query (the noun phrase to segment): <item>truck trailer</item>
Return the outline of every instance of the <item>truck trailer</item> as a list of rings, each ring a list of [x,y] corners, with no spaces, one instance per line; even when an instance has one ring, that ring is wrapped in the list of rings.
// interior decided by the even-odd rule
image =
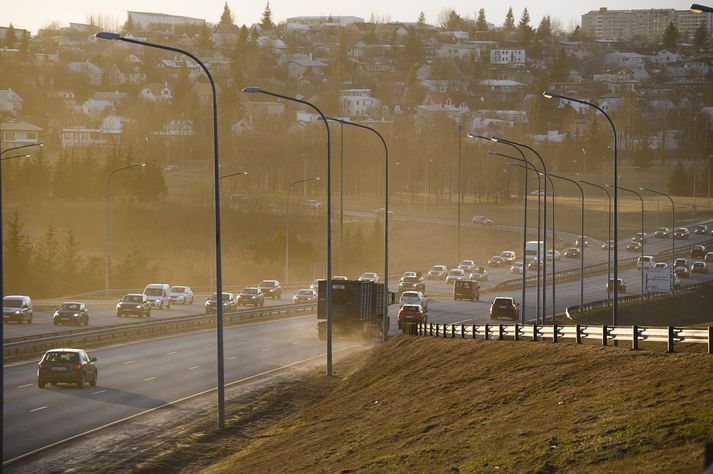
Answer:
[[[332,327],[333,335],[350,335],[368,338],[383,337],[384,303],[384,284],[371,282],[351,280],[332,280]],[[325,340],[327,332],[327,280],[318,280],[318,303],[317,307],[318,329],[318,335],[321,340]],[[389,297],[389,304],[393,304],[394,294],[390,292]]]

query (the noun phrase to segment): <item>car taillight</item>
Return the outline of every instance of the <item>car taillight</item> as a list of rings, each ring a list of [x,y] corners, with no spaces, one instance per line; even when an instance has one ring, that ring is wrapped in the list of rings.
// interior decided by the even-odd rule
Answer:
[[[45,364],[46,363],[42,362],[38,364],[38,366],[40,369],[44,369],[45,368]]]
[[[78,364],[75,364],[75,369],[79,369],[81,368],[81,364],[80,363],[76,363]]]

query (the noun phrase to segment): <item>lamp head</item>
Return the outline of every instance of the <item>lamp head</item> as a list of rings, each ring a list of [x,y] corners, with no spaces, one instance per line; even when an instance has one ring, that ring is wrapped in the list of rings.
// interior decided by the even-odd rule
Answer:
[[[709,13],[713,12],[713,8],[698,4],[692,4],[689,10],[693,13],[699,14],[704,13]]]
[[[494,142],[498,143],[503,141],[504,140],[500,138],[495,136],[492,136],[488,139]]]
[[[102,39],[113,40],[119,40],[121,36],[117,33],[109,32],[99,32],[94,35],[98,38]]]
[[[320,181],[320,177],[316,176],[317,177],[313,177],[313,180],[318,181]]]
[[[137,163],[137,166],[141,167],[145,167],[146,165],[146,163],[142,163],[144,162],[141,163]]]
[[[646,189],[642,187],[639,187],[640,192],[641,191],[645,191]]]
[[[258,87],[246,87],[242,89],[242,92],[247,93],[259,93],[263,91]]]
[[[555,98],[560,98],[562,97],[558,94],[554,92],[550,91],[543,91],[542,96],[548,99]]]

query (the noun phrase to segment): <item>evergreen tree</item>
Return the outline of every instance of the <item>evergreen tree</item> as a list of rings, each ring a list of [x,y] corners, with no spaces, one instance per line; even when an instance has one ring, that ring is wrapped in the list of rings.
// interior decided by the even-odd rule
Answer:
[[[7,294],[28,294],[28,289],[32,284],[29,270],[32,259],[32,249],[30,245],[30,240],[19,218],[16,210],[11,216],[4,231],[4,265],[3,269],[4,275],[4,289]]]
[[[28,59],[30,51],[29,45],[30,47],[30,36],[29,31],[25,30],[22,35],[19,46],[20,56],[24,59]]]
[[[675,26],[674,26],[673,22],[669,22],[669,24],[664,31],[662,39],[663,45],[666,49],[671,49],[675,48],[679,40],[679,33]]]
[[[201,28],[198,37],[198,47],[202,52],[207,52],[213,49],[214,45],[209,27],[204,23]]]
[[[513,11],[512,12],[512,7],[509,7],[508,12],[507,12],[503,26],[504,30],[507,32],[513,31],[515,28],[515,23]]]
[[[419,33],[415,28],[409,28],[405,40],[403,52],[400,56],[403,60],[403,65],[405,68],[412,67],[415,65],[420,64],[424,61],[424,54]]]
[[[150,281],[154,279],[158,272],[157,267],[150,265],[147,255],[137,248],[135,248],[119,262],[118,262],[112,272],[112,286],[119,288],[133,288],[143,286],[146,281]]]
[[[4,41],[4,45],[6,48],[11,49],[15,47],[17,39],[16,36],[16,32],[14,27],[11,22],[5,33]]]
[[[417,21],[417,25],[420,27],[422,27],[426,25],[426,19],[425,15],[423,11],[421,11],[418,17]]]
[[[261,27],[265,30],[269,30],[274,26],[272,18],[272,13],[270,7],[269,0],[268,0],[262,15],[260,23]]]
[[[689,194],[689,177],[686,169],[682,161],[678,160],[677,164],[669,176],[667,182],[668,192],[673,195],[683,196]]]
[[[129,15],[125,23],[122,25],[121,30],[121,34],[124,35],[128,33],[136,31],[136,26],[134,22],[133,21],[132,16]]]
[[[576,25],[574,29],[572,31],[568,36],[568,40],[573,41],[580,41],[582,36],[581,28],[580,25]]]
[[[234,18],[232,12],[225,1],[224,9],[219,22],[219,26],[223,26],[230,27],[234,26]]]
[[[551,20],[549,16],[544,16],[541,20],[538,26],[536,33],[536,37],[539,39],[545,39],[549,38],[552,34],[551,25]]]
[[[80,275],[83,273],[79,271],[82,266],[82,260],[79,254],[80,246],[75,234],[71,229],[63,241],[59,254],[59,267],[60,283],[58,287],[59,293],[63,295],[77,293],[85,289],[81,286]]]
[[[525,42],[529,41],[531,37],[532,33],[532,28],[530,25],[530,18],[529,13],[526,7],[524,8],[521,18],[518,24],[518,34],[520,41]]]
[[[33,285],[35,294],[43,294],[49,296],[53,296],[57,294],[59,282],[57,255],[59,247],[54,227],[50,222],[44,234],[37,243],[32,262]]]
[[[704,24],[701,24],[695,31],[693,39],[693,43],[698,46],[705,46],[708,39],[708,35],[706,27]]]
[[[475,30],[478,31],[487,31],[488,29],[485,13],[485,9],[481,8],[478,13],[478,16],[475,25]]]

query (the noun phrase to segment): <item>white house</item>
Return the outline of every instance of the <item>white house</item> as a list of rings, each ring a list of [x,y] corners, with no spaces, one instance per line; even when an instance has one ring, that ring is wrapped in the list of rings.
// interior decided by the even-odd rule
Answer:
[[[371,89],[347,89],[339,92],[340,114],[351,117],[358,117],[369,116],[378,113],[382,102],[378,99],[370,96]]]
[[[517,63],[524,64],[526,61],[526,51],[523,49],[494,49],[490,51],[490,64],[513,64]]]
[[[11,89],[5,90],[0,90],[0,113],[6,113],[16,115],[22,111],[22,99],[16,92]]]
[[[3,149],[34,143],[40,142],[40,132],[45,131],[40,127],[27,122],[21,121],[18,122],[12,121],[0,123],[0,142]]]

